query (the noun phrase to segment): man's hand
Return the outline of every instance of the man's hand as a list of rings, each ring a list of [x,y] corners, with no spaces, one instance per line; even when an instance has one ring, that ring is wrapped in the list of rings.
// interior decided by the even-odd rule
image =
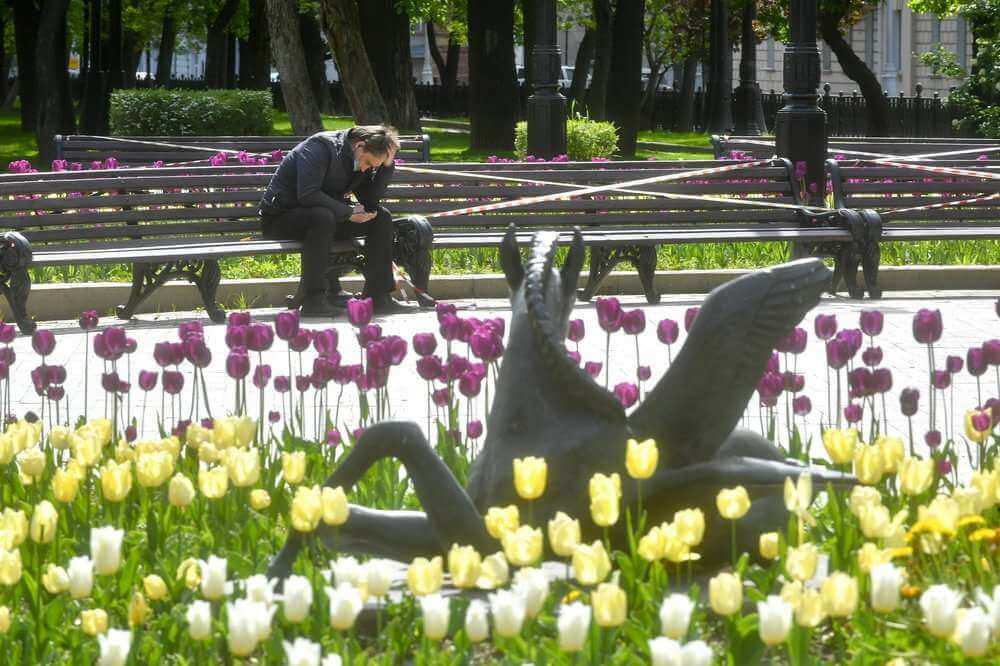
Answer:
[[[360,223],[365,223],[370,221],[376,216],[376,212],[364,212],[363,210],[360,212],[356,212],[352,214],[349,218],[351,222]]]

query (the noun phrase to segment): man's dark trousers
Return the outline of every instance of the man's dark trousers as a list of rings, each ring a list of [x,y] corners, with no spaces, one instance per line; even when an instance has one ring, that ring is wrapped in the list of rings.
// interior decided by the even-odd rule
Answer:
[[[266,238],[296,240],[302,241],[302,272],[300,292],[307,296],[320,295],[326,292],[328,287],[326,275],[330,261],[330,248],[333,241],[362,237],[365,242],[365,284],[364,295],[379,298],[389,294],[393,289],[394,283],[392,271],[394,227],[390,212],[380,205],[376,216],[368,222],[360,223],[353,222],[346,218],[338,220],[331,209],[323,207],[300,207],[275,215],[265,215],[262,219],[263,234]]]

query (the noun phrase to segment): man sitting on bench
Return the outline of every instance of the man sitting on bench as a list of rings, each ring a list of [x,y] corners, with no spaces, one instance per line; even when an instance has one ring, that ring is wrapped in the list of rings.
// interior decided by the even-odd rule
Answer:
[[[395,128],[384,126],[357,126],[346,130],[320,132],[304,140],[286,155],[271,179],[260,204],[263,234],[267,238],[303,241],[302,266],[299,290],[302,316],[333,317],[343,308],[345,296],[331,290],[327,278],[332,241],[355,237],[365,237],[365,286],[363,295],[372,298],[375,313],[384,314],[412,311],[412,307],[401,304],[390,296],[395,287],[392,269],[394,225],[388,210],[379,205],[394,171],[394,157],[400,146]],[[349,197],[353,194],[359,203],[352,206]]]

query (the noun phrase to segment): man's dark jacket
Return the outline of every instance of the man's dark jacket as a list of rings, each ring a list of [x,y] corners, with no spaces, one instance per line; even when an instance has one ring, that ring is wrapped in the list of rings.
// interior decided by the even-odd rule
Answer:
[[[353,150],[347,138],[349,130],[319,132],[300,143],[284,157],[270,182],[260,203],[261,215],[277,215],[297,207],[324,207],[332,210],[337,220],[346,220],[353,212],[346,198],[351,191],[368,212],[376,212],[395,169],[390,165],[355,173]]]

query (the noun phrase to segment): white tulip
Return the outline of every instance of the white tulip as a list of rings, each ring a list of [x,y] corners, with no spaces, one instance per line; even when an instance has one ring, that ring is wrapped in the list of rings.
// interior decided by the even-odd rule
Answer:
[[[321,666],[342,666],[342,660],[340,656],[335,654],[329,654],[323,658]]]
[[[983,657],[989,649],[992,630],[992,624],[991,619],[981,607],[974,607],[962,613],[961,618],[957,623],[955,638],[964,655],[968,657]]]
[[[579,602],[561,605],[557,622],[559,648],[562,652],[575,653],[582,650],[586,642],[592,618],[592,610],[590,606]]]
[[[976,589],[976,595],[977,599],[986,613],[990,617],[993,636],[1000,637],[1000,584],[994,587],[992,596],[988,596],[982,589]]]
[[[105,634],[98,635],[98,640],[100,651],[100,655],[98,663],[99,666],[125,666],[131,645],[132,635],[131,631],[115,629],[111,629]]]
[[[549,578],[540,568],[522,568],[516,572],[513,581],[513,590],[524,599],[527,618],[534,618],[541,610],[549,594]]]
[[[506,638],[518,636],[520,634],[525,617],[526,611],[524,599],[519,595],[510,590],[502,590],[489,595],[489,599],[491,610],[494,620],[494,630],[496,635]]]
[[[227,604],[227,611],[228,623],[227,638],[229,651],[234,655],[241,657],[249,656],[256,648],[260,639],[261,627],[260,613],[265,612],[264,604],[246,599],[238,599],[234,602]]]
[[[313,599],[313,590],[310,581],[303,576],[293,575],[284,581],[284,588],[282,597],[284,614],[288,621],[296,624],[304,621],[308,615]]]
[[[422,614],[424,633],[427,638],[434,641],[439,641],[446,636],[449,624],[449,598],[436,594],[424,595],[419,598]]]
[[[70,594],[73,599],[80,599],[88,596],[92,593],[93,584],[94,564],[90,557],[84,556],[80,556],[71,558],[68,565],[67,572],[69,579],[69,588]]]
[[[762,641],[769,646],[774,646],[784,642],[791,628],[792,622],[793,607],[778,595],[770,595],[763,601],[757,602],[759,634]]]
[[[889,613],[895,611],[899,605],[900,599],[900,590],[903,580],[903,571],[890,563],[886,562],[872,567],[870,574],[871,580],[871,588],[870,592],[872,609],[880,613]]]
[[[283,641],[284,650],[286,657],[286,662],[287,666],[320,666],[321,648],[319,644],[302,637],[297,637],[294,642]]]
[[[274,589],[277,584],[277,579],[272,579],[268,580],[265,575],[257,574],[246,579],[244,583],[246,598],[263,603],[269,606],[274,603]]]
[[[338,630],[347,630],[353,626],[363,606],[362,599],[359,590],[349,583],[342,583],[335,588],[327,587],[326,592],[329,599],[329,615],[331,627]]]
[[[187,610],[186,617],[189,627],[189,634],[193,640],[204,640],[211,636],[212,628],[211,626],[212,620],[210,603],[203,600],[194,600]]]
[[[711,666],[713,659],[713,654],[711,649],[702,639],[685,644],[682,649],[682,662],[683,666]]]
[[[490,590],[499,588],[506,584],[509,580],[509,565],[503,551],[498,552],[483,558],[477,585],[481,589]]]
[[[202,595],[209,600],[217,600],[226,595],[227,591],[226,577],[227,575],[227,559],[211,555],[207,561],[199,559],[201,580],[200,584]]]
[[[373,559],[366,562],[363,568],[363,579],[366,584],[367,591],[372,596],[378,598],[385,596],[388,593],[392,583],[392,565],[388,560],[380,559]]]
[[[922,594],[919,602],[923,612],[925,623],[929,632],[939,638],[947,638],[953,634],[956,623],[956,613],[961,601],[961,593],[954,590],[943,584],[939,584],[930,587]]]
[[[92,528],[90,538],[91,557],[93,558],[95,572],[100,575],[112,575],[119,569],[121,562],[121,547],[124,534],[124,530],[107,526],[99,528]]]
[[[364,582],[364,571],[356,558],[350,556],[338,558],[331,563],[334,579],[334,584],[339,585],[345,583],[350,583],[351,585],[358,586]]]
[[[651,662],[653,666],[684,666],[684,659],[682,647],[676,640],[662,636],[648,641],[651,655]]]
[[[662,634],[668,638],[679,640],[687,633],[695,603],[686,595],[675,593],[666,597],[661,606],[659,614]]]
[[[476,643],[481,642],[487,639],[489,635],[489,610],[486,603],[478,599],[471,601],[467,609],[465,620],[465,630],[471,642]]]

